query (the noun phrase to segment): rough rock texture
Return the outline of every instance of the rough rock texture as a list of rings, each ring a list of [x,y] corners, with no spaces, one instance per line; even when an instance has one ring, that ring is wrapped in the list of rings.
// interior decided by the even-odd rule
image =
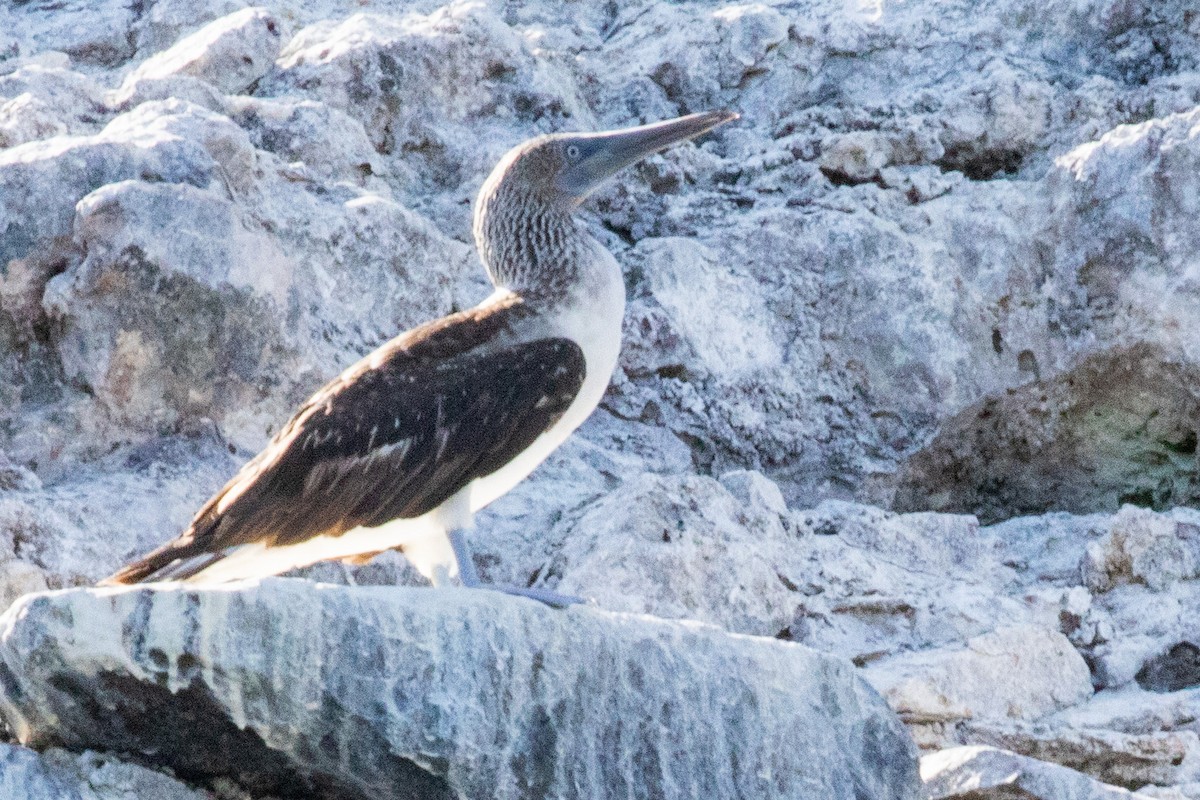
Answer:
[[[986,743],[1160,797],[1200,798],[1200,515],[1199,424],[1200,17],[1192,0],[1018,0],[612,3],[236,0],[70,0],[0,4],[0,603],[32,589],[88,583],[171,536],[319,383],[403,328],[476,302],[489,292],[469,242],[470,202],[497,156],[538,132],[620,126],[725,106],[742,120],[628,170],[585,207],[586,222],[624,265],[629,299],[621,363],[600,411],[530,479],[479,517],[473,544],[485,578],[581,591],[606,609],[703,620],[737,633],[779,636],[854,660],[899,707],[924,748]],[[402,558],[391,553],[354,572],[359,583],[419,583]],[[304,572],[321,581],[346,580],[337,565]]]
[[[847,663],[790,643],[732,636],[714,627],[580,609],[559,613],[536,603],[486,592],[314,587],[305,581],[277,579],[239,590],[75,590],[27,597],[0,620],[0,702],[5,718],[22,743],[142,753],[193,779],[227,776],[256,792],[335,798],[691,797],[916,799],[920,793],[914,747],[896,717]]]
[[[267,73],[279,52],[284,32],[279,21],[265,8],[247,8],[210,23],[166,50],[146,60],[127,76],[123,85],[114,98],[114,103],[119,105],[127,102],[140,91],[139,84],[144,81],[163,81],[175,76],[189,76],[209,84],[221,94],[241,94]]]
[[[922,758],[921,771],[931,800],[1137,800],[1146,800],[1148,796],[1101,783],[1069,769],[993,748],[983,747],[960,747],[934,753]]]
[[[41,754],[22,747],[0,743],[0,797],[24,800],[209,800],[211,794],[187,787],[171,777],[94,752],[85,752],[78,755],[54,748]]]

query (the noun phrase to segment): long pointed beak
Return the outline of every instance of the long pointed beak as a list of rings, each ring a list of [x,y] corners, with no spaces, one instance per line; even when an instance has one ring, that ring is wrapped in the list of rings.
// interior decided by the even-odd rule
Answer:
[[[737,113],[726,111],[711,111],[693,114],[671,120],[625,129],[587,134],[573,134],[566,138],[579,149],[577,160],[565,169],[560,177],[560,186],[564,191],[580,200],[619,170],[674,144],[691,139],[739,117]]]

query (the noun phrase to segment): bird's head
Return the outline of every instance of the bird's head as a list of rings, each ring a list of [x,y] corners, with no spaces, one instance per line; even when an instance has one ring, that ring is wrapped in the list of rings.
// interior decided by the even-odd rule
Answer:
[[[674,144],[689,140],[739,116],[731,111],[711,111],[626,129],[589,133],[562,133],[539,136],[515,147],[501,159],[481,188],[475,207],[474,233],[482,256],[494,279],[503,282],[502,269],[536,272],[536,266],[519,262],[559,256],[550,248],[525,247],[526,241],[536,234],[552,245],[555,233],[566,228],[553,220],[564,222],[592,191],[621,169]]]
[[[691,139],[739,116],[726,110],[693,114],[675,119],[631,128],[591,133],[563,133],[544,135],[527,141],[510,150],[497,165],[481,189],[479,206],[485,206],[491,197],[511,188],[530,193],[560,208],[572,209],[580,204],[594,189],[623,168],[674,144]]]

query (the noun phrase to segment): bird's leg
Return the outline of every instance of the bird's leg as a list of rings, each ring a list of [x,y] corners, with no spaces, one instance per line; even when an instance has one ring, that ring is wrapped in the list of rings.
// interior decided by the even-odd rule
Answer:
[[[463,530],[455,529],[447,533],[457,562],[460,582],[463,587],[486,589],[529,598],[555,608],[564,608],[570,605],[587,603],[584,598],[561,594],[545,589],[485,584],[480,581]]]
[[[448,535],[458,568],[459,580],[462,586],[469,588],[480,588],[481,584],[463,529],[456,529],[448,532]]]

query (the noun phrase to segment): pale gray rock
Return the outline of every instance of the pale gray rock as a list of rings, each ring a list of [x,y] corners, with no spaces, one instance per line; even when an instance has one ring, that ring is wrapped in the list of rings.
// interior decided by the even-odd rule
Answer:
[[[194,123],[199,130],[214,120],[200,117],[200,108],[172,101],[161,104],[144,106],[115,119],[93,137],[57,137],[44,141],[36,141],[0,151],[0,181],[4,216],[0,263],[9,264],[13,259],[26,258],[70,235],[75,203],[88,193],[107,184],[123,180],[145,178],[168,182],[207,186],[217,163],[189,133]]]
[[[205,82],[226,94],[240,94],[265,75],[279,53],[286,34],[280,20],[264,7],[246,8],[212,22],[143,62],[127,76],[121,88],[114,96],[112,102],[118,106],[127,104],[137,83],[142,80],[164,79],[175,76],[189,76]]]
[[[361,122],[342,111],[314,101],[244,97],[234,97],[227,100],[230,117],[249,133],[256,148],[276,154],[282,160],[304,170],[311,180],[351,181],[359,185],[369,185],[385,194],[390,190],[383,181],[369,181],[373,176],[386,174],[388,168],[375,150]]]
[[[29,142],[67,134],[85,135],[96,132],[107,115],[102,90],[92,79],[66,68],[33,63],[16,69],[0,76],[0,148],[12,147]]]
[[[719,481],[742,505],[747,513],[755,513],[753,509],[759,509],[768,514],[772,513],[782,517],[788,514],[788,509],[779,487],[760,472],[749,470],[735,470],[721,475]]]
[[[378,152],[402,156],[414,169],[425,193],[453,191],[469,199],[498,157],[521,138],[511,132],[520,125],[528,132],[555,122],[586,120],[589,114],[573,90],[572,80],[555,66],[536,56],[524,37],[482,4],[456,3],[427,14],[416,12],[393,16],[360,13],[344,19],[321,22],[299,31],[281,53],[277,69],[264,81],[259,91],[264,95],[300,94],[343,111],[360,121]]]
[[[84,198],[77,206],[75,239],[87,258],[49,283],[44,300],[48,317],[60,327],[59,353],[67,379],[84,383],[113,418],[129,428],[152,432],[175,429],[181,415],[211,417],[224,421],[229,414],[252,409],[261,399],[263,372],[285,367],[298,372],[301,363],[280,328],[279,317],[287,305],[294,268],[275,240],[256,227],[246,228],[235,205],[220,195],[191,186],[131,181],[109,184]],[[169,303],[177,320],[188,322],[163,330],[160,317],[163,302]],[[276,407],[276,417],[284,417],[288,408]]]
[[[992,746],[1073,769],[1105,783],[1127,787],[1137,787],[1149,784],[1176,784],[1194,774],[1195,760],[1200,742],[1195,732],[1190,730],[1167,731],[1143,728],[1132,734],[1108,729],[1114,721],[1097,724],[1098,713],[1078,713],[1097,704],[1095,700],[1082,706],[1065,711],[1041,722],[997,724],[985,720],[960,726],[957,734],[962,741]],[[1142,698],[1125,693],[1126,713],[1132,713],[1145,704]]]
[[[18,598],[24,595],[49,589],[46,573],[35,565],[18,558],[0,560],[0,606],[6,609]]]
[[[478,301],[489,291],[470,245],[470,199],[501,152],[535,133],[631,124],[719,106],[741,111],[742,121],[628,170],[587,205],[586,222],[625,266],[630,300],[621,365],[602,410],[531,479],[483,513],[471,538],[482,575],[506,583],[572,587],[610,607],[710,620],[732,631],[779,635],[887,673],[893,659],[971,652],[966,642],[1010,628],[1057,632],[1085,659],[1096,694],[1032,719],[997,713],[914,725],[926,747],[989,742],[1128,787],[1196,781],[1200,629],[1195,512],[1120,509],[1194,503],[1197,491],[1196,193],[1200,34],[1192,0],[1097,0],[1035,7],[1027,2],[787,3],[451,3],[435,0],[277,0],[258,13],[239,0],[0,5],[0,322],[0,526],[0,559],[55,587],[91,581],[172,536],[313,388],[401,329]],[[1033,686],[1056,686],[1050,633],[1004,647]],[[392,553],[352,572],[361,583],[413,582],[403,558]],[[962,691],[973,704],[991,679],[962,677]],[[345,580],[338,564],[306,571],[314,581]],[[264,13],[281,23],[278,40],[248,22]],[[666,544],[648,532],[683,522],[684,536]],[[204,29],[225,32],[206,46],[176,44]],[[129,91],[120,109],[104,106],[106,92]],[[1083,698],[1078,662],[1065,672]],[[245,53],[252,64],[210,68]]]
[[[990,518],[1003,508],[1020,512],[1047,508],[1092,509],[1130,501],[1159,508],[1194,503],[1197,495],[1195,429],[1198,340],[1183,318],[1195,302],[1196,269],[1193,197],[1200,151],[1193,134],[1198,118],[1195,110],[1116,129],[1061,156],[1046,176],[1046,191],[1052,202],[1049,235],[1057,242],[1044,289],[1055,305],[1046,322],[1076,342],[1066,351],[1025,342],[1008,342],[1037,383],[981,402],[945,423],[935,440],[911,460],[896,501],[902,508],[928,504],[928,496],[941,490],[940,508],[983,508]]]
[[[0,743],[0,796],[25,800],[171,800],[209,800],[210,794],[190,787],[166,775],[132,764],[124,763],[109,755],[93,752],[78,754],[52,749],[40,754],[23,747]]]
[[[1087,664],[1062,633],[1026,625],[1005,627],[969,640],[965,648],[950,647],[900,655],[870,665],[864,674],[905,720],[917,724],[937,724],[967,719],[1013,719],[1034,720],[1088,699],[1093,693]]]
[[[961,747],[932,753],[921,757],[921,773],[931,800],[1137,800],[1149,796],[1099,782],[1071,769],[991,747]]]
[[[1200,795],[1200,783],[1189,783],[1182,785],[1170,787],[1146,786],[1139,789],[1138,793],[1157,800],[1193,800]]]
[[[108,98],[111,107],[118,110],[128,110],[149,102],[172,100],[186,102],[217,113],[224,113],[226,109],[226,98],[217,88],[206,82],[189,75],[168,75],[164,77],[153,76],[132,78],[124,84],[118,92],[111,92]]]
[[[915,750],[895,716],[847,663],[793,644],[731,636],[713,627],[576,608],[562,613],[528,601],[477,591],[317,588],[304,581],[273,579],[237,590],[109,589],[33,595],[8,613],[0,646],[5,675],[1,705],[6,722],[24,743],[155,753],[156,760],[188,774],[229,777],[252,791],[323,797],[692,797],[708,791],[726,797],[913,798],[919,795]]]
[[[129,32],[139,13],[137,7],[124,0],[68,0],[53,3],[15,3],[8,8],[5,28],[15,39],[13,50],[28,56],[46,50],[61,51],[77,62],[95,67],[115,67],[134,55]]]
[[[4,197],[13,212],[7,239],[9,275],[0,285],[0,297],[20,336],[39,357],[41,373],[18,359],[19,368],[61,395],[55,379],[81,388],[89,398],[69,405],[70,393],[51,412],[90,434],[33,442],[23,428],[6,449],[23,463],[48,464],[51,452],[77,457],[130,434],[141,440],[202,418],[214,419],[237,445],[255,450],[306,394],[357,356],[404,328],[449,311],[460,291],[459,280],[473,257],[466,247],[443,237],[428,221],[383,197],[349,188],[336,192],[309,192],[314,175],[298,180],[269,155],[255,149],[246,131],[222,115],[176,100],[144,104],[116,118],[96,137],[31,144],[10,150],[12,168],[4,172],[15,191]],[[36,330],[53,326],[56,354],[48,353]],[[347,157],[346,170],[371,161],[361,151]],[[342,285],[372,285],[373,292],[345,292]],[[162,327],[164,304],[179,324]],[[90,189],[88,177],[102,188],[86,198],[73,195]],[[43,195],[72,201],[47,207]],[[43,214],[22,220],[37,205]],[[396,304],[395,296],[412,297],[412,302]]]
[[[574,522],[548,569],[548,577],[560,577],[558,591],[592,597],[603,608],[715,622],[735,631],[770,636],[786,627],[794,614],[796,569],[794,534],[787,531],[779,514],[744,504],[714,479],[696,476],[658,476],[649,474],[627,481],[589,506]]]
[[[836,183],[858,184],[881,179],[881,170],[894,162],[891,145],[887,138],[877,132],[853,132],[832,137],[822,143],[819,166],[828,178]]]
[[[138,58],[145,58],[163,51],[217,19],[228,17],[251,6],[246,0],[216,0],[204,3],[196,3],[189,0],[157,0],[144,10],[134,27]]]
[[[122,564],[179,534],[201,503],[230,477],[242,459],[232,456],[226,442],[215,434],[210,424],[208,431],[198,432],[193,438],[177,437],[156,440],[95,461],[90,467],[74,467],[68,475],[59,477],[50,486],[0,492],[0,561],[16,557],[40,570],[50,588],[95,583]]]
[[[1193,525],[1181,524],[1168,517],[1131,506],[1126,506],[1113,518],[1108,535],[1089,545],[1080,569],[1084,584],[1095,593],[1104,592],[1123,582],[1143,583],[1153,590],[1161,591],[1181,580],[1196,577],[1200,565],[1196,560],[1196,551],[1200,544],[1200,529]]]

